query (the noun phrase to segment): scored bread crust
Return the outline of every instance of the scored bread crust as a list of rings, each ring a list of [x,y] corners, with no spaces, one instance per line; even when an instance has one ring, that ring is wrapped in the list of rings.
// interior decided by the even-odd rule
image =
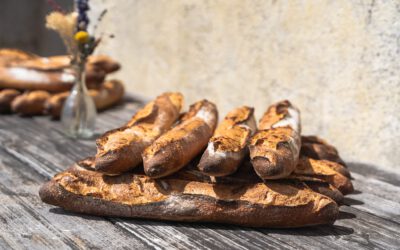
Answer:
[[[11,112],[11,104],[14,99],[21,94],[18,90],[12,89],[3,89],[5,90],[0,90],[0,113],[7,113]]]
[[[107,174],[114,175],[122,173],[134,168],[139,165],[142,161],[141,155],[144,149],[152,143],[157,138],[172,126],[178,118],[183,102],[183,96],[179,93],[164,93],[151,102],[146,105],[143,109],[139,110],[125,126],[107,132],[96,140],[97,150],[95,165],[96,170]]]
[[[278,179],[286,177],[290,175],[296,167],[299,155],[301,143],[300,132],[301,134],[300,115],[299,110],[292,105],[289,101],[285,100],[270,106],[261,119],[259,125],[259,130],[251,139],[249,146],[251,161],[256,172],[262,179]]]
[[[44,110],[45,104],[48,99],[51,95],[46,91],[38,90],[37,91],[33,91],[27,92],[14,98],[11,104],[11,108],[13,112],[21,115],[24,116],[40,115],[44,114]]]
[[[353,192],[354,188],[350,179],[344,175],[339,172],[340,171],[331,166],[335,162],[330,162],[326,160],[317,160],[303,156],[299,160],[298,164],[294,172],[291,176],[295,177],[302,176],[311,176],[315,178],[323,180],[329,183],[339,190],[343,195],[345,195]]]
[[[144,169],[147,175],[153,178],[159,178],[170,174],[177,171],[188,163],[206,147],[208,141],[214,132],[218,118],[218,114],[216,105],[206,100],[203,100],[191,105],[189,110],[182,118],[180,124],[179,124],[161,136],[150,145],[142,154]]]
[[[43,90],[51,92],[60,92],[67,91],[71,89],[75,80],[74,74],[70,70],[70,60],[69,56],[65,56],[41,57],[24,53],[20,51],[10,50],[0,50],[0,88],[11,88],[21,90]],[[106,74],[114,72],[120,68],[120,64],[107,56],[91,56],[88,60],[85,71],[86,75],[86,82],[89,87],[99,86],[104,81]]]
[[[100,111],[108,108],[116,104],[122,100],[124,93],[124,88],[122,82],[115,80],[110,80],[105,82],[97,89],[91,89],[88,91],[94,102],[97,110]],[[53,94],[47,101],[45,105],[45,113],[50,115],[54,119],[58,119],[60,116],[64,102],[70,94],[70,91],[62,92],[61,93]]]
[[[71,211],[93,215],[126,217],[193,222],[209,222],[226,223],[252,227],[276,227],[281,228],[310,226],[324,224],[332,224],[338,215],[338,205],[328,197],[314,192],[304,186],[291,183],[280,184],[274,181],[270,182],[249,184],[214,184],[176,179],[152,179],[146,176],[129,173],[118,176],[107,176],[75,165],[66,171],[56,175],[53,179],[42,186],[39,193],[42,201]]]
[[[329,144],[324,140],[316,136],[302,136],[302,138],[301,153],[304,155],[314,159],[323,159],[331,161],[336,162],[345,167],[347,167],[345,163],[341,158],[336,148],[333,146]]]
[[[208,143],[207,148],[203,154],[197,168],[204,173],[211,176],[224,176],[229,175],[235,172],[246,155],[248,151],[247,145],[250,138],[256,130],[256,124],[254,116],[254,109],[246,106],[243,106],[230,111],[224,119],[218,126],[213,136]]]

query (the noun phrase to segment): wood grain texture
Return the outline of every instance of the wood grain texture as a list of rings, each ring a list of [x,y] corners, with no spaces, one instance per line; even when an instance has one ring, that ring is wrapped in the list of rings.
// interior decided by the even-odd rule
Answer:
[[[72,249],[102,248],[109,249],[227,249],[344,249],[400,249],[400,176],[393,174],[389,174],[361,164],[348,164],[354,178],[355,193],[346,197],[339,218],[334,225],[300,229],[252,229],[241,227],[200,223],[180,223],[130,219],[96,217],[66,212],[61,209],[42,203],[37,193],[41,184],[75,161],[95,153],[94,140],[76,141],[64,137],[60,123],[51,121],[46,117],[28,118],[7,115],[0,118],[0,249],[45,249],[49,248]],[[102,113],[99,117],[97,125],[99,134],[107,130],[124,124],[140,105],[136,103],[130,103]]]

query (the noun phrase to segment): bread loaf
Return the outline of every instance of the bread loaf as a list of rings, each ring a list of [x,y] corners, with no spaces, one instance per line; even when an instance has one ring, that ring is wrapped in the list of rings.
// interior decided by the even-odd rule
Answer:
[[[320,159],[332,161],[338,163],[343,166],[346,167],[346,166],[345,162],[341,159],[337,150],[335,147],[329,144],[324,140],[316,136],[302,136],[302,138],[301,153],[304,155],[314,159]]]
[[[71,211],[93,215],[126,217],[193,222],[207,222],[226,223],[252,227],[266,227],[287,228],[308,226],[333,223],[338,214],[338,205],[328,197],[314,192],[300,184],[271,182],[248,184],[214,184],[169,178],[165,179],[152,179],[145,176],[128,173],[118,176],[106,176],[98,172],[90,171],[76,165],[68,170],[57,175],[49,182],[42,186],[39,193],[42,201]]]
[[[183,167],[188,163],[206,147],[207,143],[214,131],[218,120],[218,116],[216,106],[212,103],[206,100],[203,100],[191,105],[189,112],[183,116],[181,123],[164,134],[162,135],[149,146],[142,154],[145,173],[152,178],[157,178],[169,175],[172,173],[177,171]]]
[[[73,72],[69,69],[70,65],[70,56],[41,57],[14,50],[0,50],[0,88],[12,88],[22,90],[43,90],[51,92],[60,92],[67,91],[71,89],[75,80]],[[90,88],[98,86],[104,81],[106,74],[116,71],[120,68],[119,64],[107,56],[90,56],[86,65],[86,83]]]
[[[224,176],[229,175],[235,172],[248,152],[247,144],[252,135],[256,130],[256,123],[254,117],[254,109],[244,106],[243,107],[237,108],[228,113],[222,122],[218,126],[213,136],[208,143],[207,149],[206,149],[201,158],[198,168],[204,173],[211,176]]]
[[[123,85],[120,81],[114,80],[104,82],[99,89],[90,89],[89,94],[93,99],[96,107],[98,111],[106,109],[118,103],[123,97],[124,93],[124,89]],[[47,114],[51,115],[53,119],[58,119],[61,113],[63,105],[70,93],[69,91],[64,92],[52,95],[47,101],[45,107]]]
[[[11,104],[14,99],[21,94],[20,93],[20,92],[14,89],[3,89],[5,90],[0,90],[0,113],[9,113],[11,110]]]
[[[301,129],[300,122],[300,113],[288,100],[282,101],[270,106],[261,119],[258,126],[259,130],[252,138],[249,145],[251,161],[256,173],[263,179],[279,179],[289,176],[294,170],[297,164],[300,150],[301,142],[300,133]]]
[[[95,163],[96,170],[112,175],[119,174],[134,168],[142,162],[141,152],[157,138],[174,124],[178,118],[183,102],[183,96],[179,93],[164,93],[148,104],[144,108],[137,112],[135,116],[124,126],[107,132],[96,141],[97,147],[97,151]]]
[[[315,178],[323,180],[329,183],[339,190],[343,194],[345,195],[353,192],[354,190],[351,180],[337,171],[329,165],[329,161],[321,160],[317,160],[310,158],[304,156],[300,158],[299,162],[292,176],[296,177],[301,176],[311,176]]]
[[[50,98],[50,94],[46,91],[43,91],[40,90],[36,91],[30,91],[18,96],[12,101],[11,106],[13,112],[19,114],[23,116],[42,115],[44,111],[45,104],[48,98]]]

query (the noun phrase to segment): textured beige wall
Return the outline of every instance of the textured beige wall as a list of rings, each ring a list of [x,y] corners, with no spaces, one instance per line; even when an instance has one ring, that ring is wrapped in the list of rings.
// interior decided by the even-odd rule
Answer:
[[[100,24],[98,33],[103,33],[105,38],[98,51],[112,55],[123,63],[123,69],[117,76],[125,81],[131,93],[152,97],[163,91],[176,90],[185,93],[188,104],[203,97],[216,102],[222,115],[235,106],[245,104],[255,106],[258,118],[268,105],[286,97],[299,106],[302,111],[303,130],[305,134],[319,134],[336,145],[346,160],[376,165],[388,169],[400,171],[400,132],[399,110],[400,105],[400,3],[395,1],[297,1],[237,0],[138,0],[134,1],[92,0],[94,7],[93,16],[106,7],[109,12]],[[109,34],[115,35],[115,39],[106,39]]]

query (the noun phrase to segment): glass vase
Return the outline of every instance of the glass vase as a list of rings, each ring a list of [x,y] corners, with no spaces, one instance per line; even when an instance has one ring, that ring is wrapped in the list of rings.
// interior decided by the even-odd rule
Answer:
[[[79,63],[72,65],[75,75],[75,83],[72,89],[70,94],[66,100],[64,104],[61,116],[61,121],[64,127],[66,134],[71,137],[76,138],[81,138],[85,139],[93,137],[95,129],[96,117],[97,113],[95,105],[92,97],[88,93],[87,87],[85,81],[85,63]]]

